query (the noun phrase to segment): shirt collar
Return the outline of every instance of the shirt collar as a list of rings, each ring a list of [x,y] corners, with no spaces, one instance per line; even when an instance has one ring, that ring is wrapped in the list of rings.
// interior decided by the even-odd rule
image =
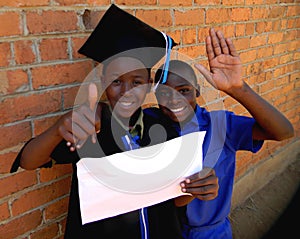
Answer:
[[[206,123],[205,119],[203,117],[204,110],[198,105],[196,105],[196,107],[194,111],[194,113],[191,119],[188,120],[188,121],[181,125],[178,123],[176,123],[177,127],[176,127],[182,136],[183,135],[193,132],[199,131]]]
[[[127,131],[133,136],[131,137],[140,136],[142,139],[143,135],[144,126],[143,119],[143,112],[140,107],[134,114],[138,114],[138,115],[137,119],[133,126],[128,126],[123,124],[123,123],[116,115],[112,113],[113,118],[117,121],[120,126]],[[109,107],[110,111],[113,112],[110,106]],[[132,119],[131,117],[130,122]]]

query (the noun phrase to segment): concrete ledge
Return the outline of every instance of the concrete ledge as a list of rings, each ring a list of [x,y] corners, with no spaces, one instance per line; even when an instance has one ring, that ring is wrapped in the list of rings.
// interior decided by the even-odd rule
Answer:
[[[234,187],[232,199],[232,210],[233,210],[244,202],[252,195],[259,191],[263,187],[271,180],[277,175],[279,175],[286,167],[297,159],[297,155],[300,154],[300,139],[289,144],[282,150],[276,154],[271,156],[259,164],[254,168],[247,173],[237,181],[235,182]]]

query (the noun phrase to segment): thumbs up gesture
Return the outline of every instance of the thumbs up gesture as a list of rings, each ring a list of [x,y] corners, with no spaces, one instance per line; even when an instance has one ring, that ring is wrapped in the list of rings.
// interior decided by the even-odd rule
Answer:
[[[62,117],[59,121],[59,133],[67,142],[67,146],[69,146],[71,151],[73,151],[82,147],[90,135],[93,143],[96,143],[97,140],[96,133],[100,131],[100,115],[101,109],[99,109],[100,105],[97,104],[98,98],[97,86],[93,83],[91,83],[88,88],[88,100],[87,104],[83,104],[78,108],[68,113]]]

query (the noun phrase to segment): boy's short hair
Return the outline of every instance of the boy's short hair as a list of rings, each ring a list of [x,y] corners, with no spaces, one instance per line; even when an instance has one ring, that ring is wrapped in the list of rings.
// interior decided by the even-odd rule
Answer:
[[[197,85],[197,78],[195,72],[191,66],[187,63],[183,61],[179,60],[171,60],[169,63],[169,68],[167,72],[164,74],[167,74],[167,79],[169,75],[170,74],[174,74],[184,79],[189,82],[194,86],[196,87]],[[164,71],[164,65],[161,65],[157,71],[156,72],[154,82],[155,80],[155,83],[161,82],[161,76],[163,75]]]

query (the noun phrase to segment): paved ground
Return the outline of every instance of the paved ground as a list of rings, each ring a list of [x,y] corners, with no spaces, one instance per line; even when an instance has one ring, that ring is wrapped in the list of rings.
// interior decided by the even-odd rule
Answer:
[[[234,239],[261,239],[294,238],[299,238],[300,223],[299,219],[300,211],[299,209],[300,205],[300,156],[298,153],[297,159],[286,168],[283,173],[276,177],[262,189],[243,203],[242,205],[238,207],[231,213],[230,217],[232,224]]]

